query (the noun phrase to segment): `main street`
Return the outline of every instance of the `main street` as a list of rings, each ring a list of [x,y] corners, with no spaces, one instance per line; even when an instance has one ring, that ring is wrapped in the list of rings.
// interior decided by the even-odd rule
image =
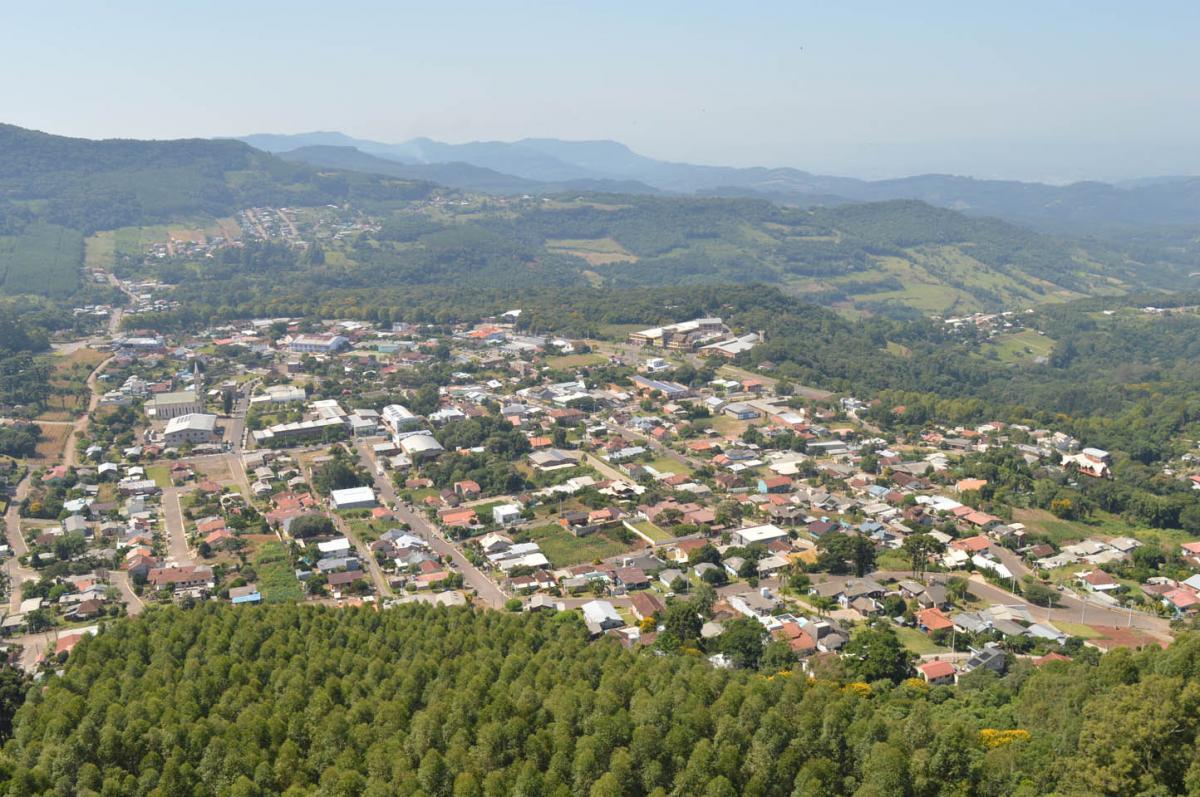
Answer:
[[[367,441],[360,440],[355,444],[361,465],[373,474],[377,493],[383,502],[394,510],[395,516],[401,521],[408,524],[416,533],[428,542],[436,554],[450,560],[463,576],[465,586],[474,591],[478,600],[493,608],[502,608],[509,597],[484,573],[472,564],[463,553],[422,516],[399,502],[390,478],[386,472],[381,473],[373,459]]]

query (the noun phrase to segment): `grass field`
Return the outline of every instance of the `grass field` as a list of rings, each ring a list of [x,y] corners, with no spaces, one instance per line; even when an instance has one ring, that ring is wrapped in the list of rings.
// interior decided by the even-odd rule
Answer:
[[[568,369],[605,364],[609,360],[603,355],[595,353],[587,353],[585,354],[575,354],[552,357],[547,358],[547,363],[551,368],[558,369]]]
[[[630,546],[601,532],[583,537],[575,537],[556,523],[530,529],[527,533],[531,540],[538,543],[545,555],[554,567],[564,567],[614,556],[630,549]]]
[[[949,653],[950,649],[936,644],[925,634],[914,628],[904,627],[894,627],[897,636],[906,649],[918,655]]]
[[[650,521],[643,521],[631,524],[648,537],[660,544],[673,539],[672,535],[662,529]]]
[[[83,235],[77,231],[51,224],[37,223],[29,226],[18,235],[0,237],[0,293],[13,295],[25,293],[61,297],[71,294],[79,285],[84,252]]]
[[[370,517],[347,517],[344,513],[340,513],[351,532],[355,537],[368,544],[375,541],[386,531],[395,525],[391,520],[375,520]],[[351,510],[356,513],[362,510]]]
[[[655,470],[661,473],[671,473],[680,475],[691,476],[693,471],[685,464],[671,457],[663,455],[652,460],[647,464]]]
[[[1053,339],[1039,334],[1033,330],[1026,329],[1019,332],[1000,335],[982,346],[980,351],[983,356],[996,359],[1003,363],[1015,365],[1032,363],[1035,359],[1049,357],[1056,343]]]
[[[146,476],[154,481],[157,486],[161,488],[171,487],[170,469],[165,465],[151,465],[146,468]]]
[[[1047,511],[1035,509],[1014,509],[1013,520],[1024,523],[1030,531],[1047,535],[1057,546],[1095,536],[1105,538],[1120,536],[1129,536],[1144,542],[1153,542],[1169,548],[1192,538],[1183,532],[1141,527],[1127,523],[1117,516],[1097,511],[1089,521],[1070,521],[1057,518]]]
[[[296,578],[287,552],[282,543],[277,541],[265,543],[260,548],[254,561],[259,590],[265,603],[279,603],[302,600],[304,594],[301,582]]]
[[[64,423],[49,424],[45,423],[37,423],[42,431],[42,438],[37,445],[37,460],[48,461],[56,459],[62,454],[66,439],[70,432],[71,426]]]
[[[84,264],[87,268],[95,268],[109,270],[115,265],[116,253],[115,234],[111,231],[102,231],[89,236],[85,241]]]

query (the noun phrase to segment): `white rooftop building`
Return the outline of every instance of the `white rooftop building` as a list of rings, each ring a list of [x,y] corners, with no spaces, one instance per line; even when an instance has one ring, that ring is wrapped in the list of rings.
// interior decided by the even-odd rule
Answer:
[[[373,489],[368,486],[364,486],[331,491],[330,498],[333,508],[339,510],[347,509],[368,508],[376,506],[376,497]]]

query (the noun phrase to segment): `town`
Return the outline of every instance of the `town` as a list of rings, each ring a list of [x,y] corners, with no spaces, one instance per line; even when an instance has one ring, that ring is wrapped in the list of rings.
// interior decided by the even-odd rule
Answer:
[[[1200,541],[1073,523],[1069,498],[1050,498],[1043,509],[1005,503],[1013,472],[1051,474],[1067,480],[1110,478],[1111,455],[1058,430],[993,422],[965,427],[930,420],[914,432],[882,429],[876,400],[788,382],[764,359],[748,369],[732,363],[764,340],[761,331],[731,328],[720,318],[699,318],[601,340],[535,335],[521,327],[521,309],[455,326],[271,317],[173,335],[137,329],[137,313],[174,309],[168,286],[101,275],[129,295],[128,308],[80,308],[108,326],[87,342],[96,358],[85,407],[67,427],[60,455],[26,466],[7,461],[7,611],[0,626],[10,655],[28,669],[61,666],[76,644],[106,619],[161,604],[306,602],[384,608],[406,602],[480,606],[503,612],[578,612],[591,635],[613,637],[625,646],[701,650],[716,667],[748,666],[767,654],[813,675],[829,670],[871,628],[887,625],[913,660],[916,677],[941,685],[981,667],[1002,672],[1016,656],[1043,662],[1111,648],[1163,645],[1200,610]],[[295,214],[259,208],[239,217],[247,234],[297,241]],[[1178,475],[1200,489],[1192,457]],[[745,644],[746,620],[760,633]]]

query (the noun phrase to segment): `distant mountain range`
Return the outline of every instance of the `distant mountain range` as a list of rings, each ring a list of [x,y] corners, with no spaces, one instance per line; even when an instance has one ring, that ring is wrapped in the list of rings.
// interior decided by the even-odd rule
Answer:
[[[596,190],[629,193],[669,193],[693,195],[756,197],[787,204],[814,205],[913,199],[975,215],[993,216],[1044,230],[1095,236],[1153,226],[1200,224],[1200,177],[1155,177],[1112,184],[1088,181],[1063,186],[932,174],[878,181],[815,174],[792,168],[739,168],[668,162],[641,156],[619,142],[546,139],[448,144],[424,138],[393,144],[355,138],[336,131],[289,135],[261,134],[240,138],[253,147],[309,164],[428,180],[451,187],[491,193],[549,193],[567,190]]]

